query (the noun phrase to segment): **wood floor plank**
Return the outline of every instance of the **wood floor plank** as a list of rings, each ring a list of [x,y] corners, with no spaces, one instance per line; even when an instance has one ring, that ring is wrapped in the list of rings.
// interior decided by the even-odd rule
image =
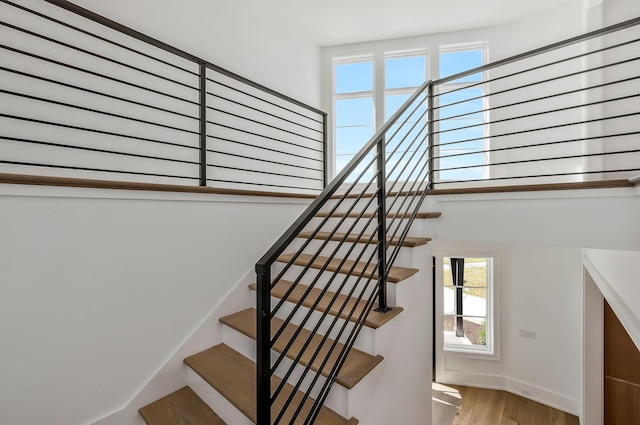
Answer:
[[[140,414],[148,425],[226,425],[224,421],[205,403],[196,395],[190,387],[185,387],[160,399],[144,407],[139,410]]]
[[[393,266],[389,272],[387,280],[391,283],[398,283],[418,273],[418,269]],[[299,266],[305,266],[311,263],[311,267],[317,269],[322,269],[329,258],[321,256],[317,257],[315,261],[311,262],[312,255],[306,254],[300,254],[293,263]],[[375,264],[369,264],[365,269],[366,263],[358,262],[355,267],[353,273],[355,275],[363,274],[364,278],[368,278],[377,279],[377,273]],[[346,260],[343,265],[339,267],[341,259],[333,258],[325,269],[332,272],[339,270],[339,273],[348,273],[355,262],[352,260]],[[293,258],[295,254],[285,254],[278,257],[278,262],[289,263]]]
[[[329,356],[329,351],[334,341],[328,338],[322,343],[323,336],[319,334],[312,334],[309,330],[302,328],[287,353],[287,357],[293,360],[302,352],[299,363],[306,367],[311,363],[311,369],[318,372],[322,366],[321,374],[326,377],[337,362],[340,352],[345,345],[338,342]],[[382,356],[374,356],[353,348],[349,353],[336,379],[337,383],[349,389],[353,387],[377,365],[383,360]],[[255,340],[256,336],[256,309],[250,308],[221,318],[221,322]],[[295,333],[300,328],[292,324],[286,324],[280,338],[276,340],[272,348],[281,354],[289,342],[293,339]],[[284,322],[275,316],[272,320],[271,334],[275,335],[283,326]],[[312,364],[312,356],[319,347],[319,353]],[[307,347],[303,352],[303,347],[306,341],[311,341]],[[323,368],[322,364],[327,357],[329,358]]]
[[[370,240],[369,244],[378,244],[378,238],[376,237],[371,238],[371,235],[362,235],[361,237],[357,234],[336,233],[332,235],[328,232],[319,232],[313,236],[313,239],[324,240],[330,239],[332,241],[342,241],[351,242],[364,243]],[[402,244],[403,247],[410,247],[410,248],[424,245],[431,241],[431,238],[411,237],[406,237]],[[388,238],[387,243],[391,245],[398,245],[400,241],[400,237],[395,237],[393,238]],[[298,234],[298,238],[302,238],[307,239],[311,237],[313,233],[305,231]]]
[[[292,290],[286,299],[295,304],[302,302],[303,307],[311,308],[320,299],[315,308],[317,311],[325,311],[328,309],[330,315],[338,315],[341,306],[346,303],[346,307],[341,314],[341,318],[347,318],[354,304],[358,303],[350,320],[354,321],[359,317],[366,304],[365,299],[358,302],[356,298],[349,298],[347,301],[347,295],[341,294],[336,294],[327,290],[323,295],[321,289],[317,288],[311,288],[306,298],[303,299],[305,292],[309,289],[307,285],[299,284],[292,289],[293,283],[285,280],[280,280],[272,289],[271,293],[273,297],[283,299],[288,291]],[[388,322],[404,310],[400,307],[393,307],[385,313],[375,312],[378,305],[376,302],[365,320],[365,326],[376,329]],[[248,285],[251,290],[256,290],[256,284]],[[330,307],[330,301],[336,296],[335,302]]]
[[[208,383],[252,421],[256,422],[256,364],[224,344],[220,344],[195,355],[186,358],[184,362],[204,379]],[[302,404],[303,393],[299,391],[294,394],[293,401],[285,412],[282,423],[302,424],[314,402],[310,397]],[[321,425],[355,425],[359,422],[355,418],[346,419],[326,407],[322,407],[314,424]],[[272,410],[272,418],[275,419],[276,415],[282,410],[285,402],[294,389],[291,385],[285,384],[284,389],[274,402]],[[293,422],[293,415],[299,405],[303,405],[301,415]],[[274,389],[280,384],[279,378],[274,377],[271,384]]]
[[[487,424],[510,425],[579,425],[579,419],[575,416],[531,400],[503,391],[477,388],[454,385],[447,386],[457,389],[462,397],[462,403],[458,414],[451,425],[473,425]],[[434,425],[450,425],[435,422]]]

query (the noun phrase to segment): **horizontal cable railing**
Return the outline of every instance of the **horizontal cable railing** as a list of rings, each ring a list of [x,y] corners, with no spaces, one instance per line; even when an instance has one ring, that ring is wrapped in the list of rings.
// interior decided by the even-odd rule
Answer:
[[[437,187],[468,187],[492,185],[582,182],[598,180],[627,179],[640,173],[640,102],[640,75],[638,71],[640,40],[640,17],[631,20],[434,82],[434,182]]]
[[[0,173],[139,183],[211,187],[228,189],[309,194],[317,194],[325,186],[326,140],[326,114],[318,110],[63,0],[21,3],[0,0]]]
[[[484,185],[514,180],[520,184],[583,181],[634,176],[640,169],[640,144],[638,123],[640,89],[636,58],[639,18],[432,82],[425,83],[373,137],[257,263],[257,424],[313,424],[371,309],[387,312],[386,281],[401,247],[428,191],[438,185]],[[295,291],[296,299],[293,308],[285,302]],[[272,298],[272,291],[280,285],[279,298]],[[299,327],[293,332],[284,328],[293,323]]]
[[[387,312],[386,278],[422,202],[427,192],[430,171],[427,139],[430,133],[428,119],[431,113],[428,98],[429,83],[425,83],[376,134],[256,265],[258,296],[257,340],[258,344],[258,424],[313,424],[371,310]],[[285,287],[283,297],[272,305],[271,291],[277,286]],[[285,308],[285,301],[295,291],[302,293],[293,308]],[[297,327],[294,332],[285,330],[293,322]],[[272,380],[276,375],[282,379],[277,386]],[[278,355],[271,356],[272,347],[278,347]],[[304,394],[300,399],[294,395],[298,389]],[[321,302],[323,311],[315,313]],[[273,328],[275,317],[279,317],[277,326]],[[302,368],[295,366],[302,361]]]

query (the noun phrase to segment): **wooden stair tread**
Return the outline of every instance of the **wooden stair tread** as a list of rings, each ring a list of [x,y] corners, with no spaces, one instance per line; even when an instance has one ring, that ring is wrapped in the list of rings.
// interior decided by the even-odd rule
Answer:
[[[398,283],[417,273],[419,269],[408,268],[393,266],[390,270],[386,281],[392,283]],[[353,275],[360,275],[364,270],[363,278],[368,279],[370,275],[377,280],[377,268],[374,264],[370,264],[365,268],[365,262],[358,262],[353,271]],[[311,262],[312,255],[306,254],[300,254],[293,263],[299,266],[305,266]],[[322,269],[327,261],[329,257],[318,256],[311,265],[312,268],[318,269]],[[333,272],[337,270],[342,259],[333,258],[329,263],[325,270]],[[355,261],[351,260],[346,260],[339,270],[339,273],[348,273]],[[277,261],[281,262],[288,263],[293,259],[294,254],[284,254],[279,257]]]
[[[148,425],[227,425],[209,406],[196,395],[190,387],[184,387],[138,410]]]
[[[441,216],[441,212],[423,212],[417,214],[415,218],[418,219],[432,219],[437,218]],[[388,213],[386,218],[410,218],[412,214],[406,213]],[[344,212],[335,212],[330,216],[336,219],[336,217],[340,218],[345,216]],[[346,215],[349,218],[357,218],[361,215],[357,212],[353,212]],[[325,217],[329,216],[329,212],[318,212],[315,217]],[[365,213],[361,218],[369,218],[373,217],[376,213]]]
[[[393,307],[385,313],[375,312],[378,305],[376,302],[371,311],[365,320],[365,326],[376,329],[382,326],[404,310],[400,307]],[[272,296],[282,299],[294,283],[284,280],[280,280],[271,290]],[[287,298],[287,301],[298,304],[309,287],[299,283],[291,292]],[[302,303],[304,307],[311,308],[321,295],[321,290],[317,288],[312,288],[307,296]],[[327,291],[321,298],[315,309],[319,311],[325,311],[328,307],[331,300],[336,293]],[[329,310],[329,314],[335,315],[338,314],[339,309],[345,302],[347,296],[343,294],[338,294],[336,300]],[[355,321],[365,307],[366,301],[360,299],[351,320]],[[347,306],[341,314],[341,318],[346,318],[353,305],[357,300],[351,297],[347,302]],[[249,288],[255,291],[258,285],[252,283]]]
[[[348,389],[352,388],[378,364],[383,360],[382,356],[374,356],[353,348],[349,353],[335,381]],[[285,356],[293,360],[299,355],[307,339],[312,340],[298,362],[304,366],[307,366],[317,348],[321,347],[318,355],[311,366],[312,370],[318,372],[334,341],[328,338],[322,343],[323,336],[319,334],[313,334],[310,330],[303,328]],[[221,322],[255,340],[256,336],[256,309],[250,308],[221,318]],[[288,343],[300,327],[292,324],[287,324],[279,339],[275,342],[272,348],[277,352],[282,353]],[[337,360],[340,352],[345,345],[338,342],[321,372],[323,376],[327,377]],[[272,320],[271,334],[274,335],[283,326],[284,321],[274,316]]]
[[[347,235],[344,233],[336,233],[330,237],[330,240],[335,241],[341,241],[346,236],[345,242],[353,242],[364,243],[370,239],[370,235],[364,235],[358,239],[358,234],[351,234]],[[403,247],[415,247],[424,245],[431,241],[431,238],[410,237],[406,237],[402,244]],[[316,239],[325,240],[329,238],[331,232],[319,232],[313,237]],[[400,237],[394,237],[393,239],[389,238],[387,239],[387,243],[394,245],[398,245]],[[302,232],[297,236],[300,238],[310,238],[313,232]],[[378,240],[377,235],[371,239],[371,244],[377,244]]]
[[[256,364],[224,344],[220,344],[185,359],[184,362],[253,422],[256,422]],[[319,425],[355,425],[359,422],[355,418],[346,419],[326,407],[322,407],[315,423]],[[274,420],[294,388],[286,383],[281,393],[274,402],[272,410],[272,417]],[[303,395],[302,391],[297,391],[291,403],[283,416],[282,423],[290,423],[296,409],[301,403]],[[314,401],[309,397],[305,402],[301,413],[293,424],[301,424],[313,405]],[[274,391],[281,381],[275,375],[272,379],[272,387]]]

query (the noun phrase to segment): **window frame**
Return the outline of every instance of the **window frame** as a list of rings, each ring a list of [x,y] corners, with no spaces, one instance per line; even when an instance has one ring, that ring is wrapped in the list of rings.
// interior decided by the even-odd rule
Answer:
[[[439,357],[462,357],[500,361],[500,326],[499,318],[500,268],[501,258],[500,253],[492,251],[456,250],[444,250],[432,253],[436,259],[435,266],[435,314],[436,347],[440,353]],[[481,348],[477,346],[448,345],[444,343],[444,301],[443,297],[444,279],[444,258],[492,258],[491,272],[487,271],[487,348]]]
[[[327,127],[327,175],[330,180],[336,175],[335,112],[335,104],[333,96],[335,92],[335,86],[334,63],[342,61],[356,60],[369,56],[377,57],[374,66],[374,105],[376,117],[376,129],[384,120],[384,60],[380,62],[379,58],[383,58],[385,54],[389,57],[397,55],[410,55],[423,51],[427,58],[426,65],[426,79],[434,80],[438,78],[439,72],[439,53],[442,48],[451,48],[482,47],[484,51],[483,59],[486,64],[489,60],[489,42],[492,38],[492,32],[487,29],[480,29],[402,38],[390,40],[367,42],[336,46],[323,47],[321,54],[321,93],[323,109],[329,112]],[[381,102],[375,98],[383,93]],[[377,88],[376,81],[382,82]],[[376,77],[382,72],[382,78]]]

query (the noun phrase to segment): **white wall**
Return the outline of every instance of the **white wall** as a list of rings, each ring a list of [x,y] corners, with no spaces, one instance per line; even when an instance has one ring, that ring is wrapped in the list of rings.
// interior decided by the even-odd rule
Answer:
[[[546,245],[585,248],[640,250],[640,225],[637,219],[640,208],[640,188],[631,188],[509,193],[471,195],[440,195],[427,197],[423,210],[443,212],[442,217],[432,224],[434,235],[442,239],[485,242]]]
[[[437,378],[439,382],[463,384],[507,390],[575,414],[580,414],[581,384],[581,364],[575,360],[581,356],[581,323],[582,319],[581,276],[581,251],[577,248],[450,241],[439,239],[434,245],[434,253],[455,251],[461,253],[490,255],[498,258],[498,267],[494,269],[496,284],[496,331],[498,338],[496,357],[483,359],[479,356],[458,355],[451,353],[443,354],[441,345],[437,346],[438,369]],[[536,340],[523,338],[519,334],[520,329],[536,332]]]
[[[171,0],[120,0],[105,2],[97,2],[90,0],[77,0],[75,3],[211,62],[316,107],[320,106],[320,47],[292,32],[276,20],[277,10],[255,10],[246,6],[242,1],[228,0],[182,0],[178,2]]]
[[[607,300],[617,305],[616,312],[631,335],[640,336],[638,277],[640,229],[637,218],[640,207],[640,190],[636,188],[443,196],[428,196],[423,211],[442,211],[442,217],[429,223],[429,235],[434,238],[434,252],[450,250],[492,251],[500,254],[499,285],[500,344],[498,361],[482,360],[450,356],[444,358],[443,375],[437,378],[459,383],[507,389],[519,393],[524,389],[531,392],[531,397],[576,414],[590,414],[582,402],[595,396],[590,392],[583,393],[582,382],[591,383],[597,378],[591,374],[584,376],[580,359],[586,362],[597,361],[592,357],[584,359],[582,328],[588,325],[586,308],[592,308],[593,300],[583,301],[583,264]],[[519,337],[519,329],[537,331],[537,340],[530,340]],[[590,340],[588,344],[591,355],[597,342]]]
[[[54,425],[72,425],[89,423],[121,410],[157,372],[240,279],[251,271],[252,265],[302,210],[308,201],[211,195],[161,194],[119,191],[3,185],[0,189],[0,279],[2,286],[0,301],[0,383],[0,423],[20,425],[43,423]],[[213,344],[216,331],[209,330]]]

